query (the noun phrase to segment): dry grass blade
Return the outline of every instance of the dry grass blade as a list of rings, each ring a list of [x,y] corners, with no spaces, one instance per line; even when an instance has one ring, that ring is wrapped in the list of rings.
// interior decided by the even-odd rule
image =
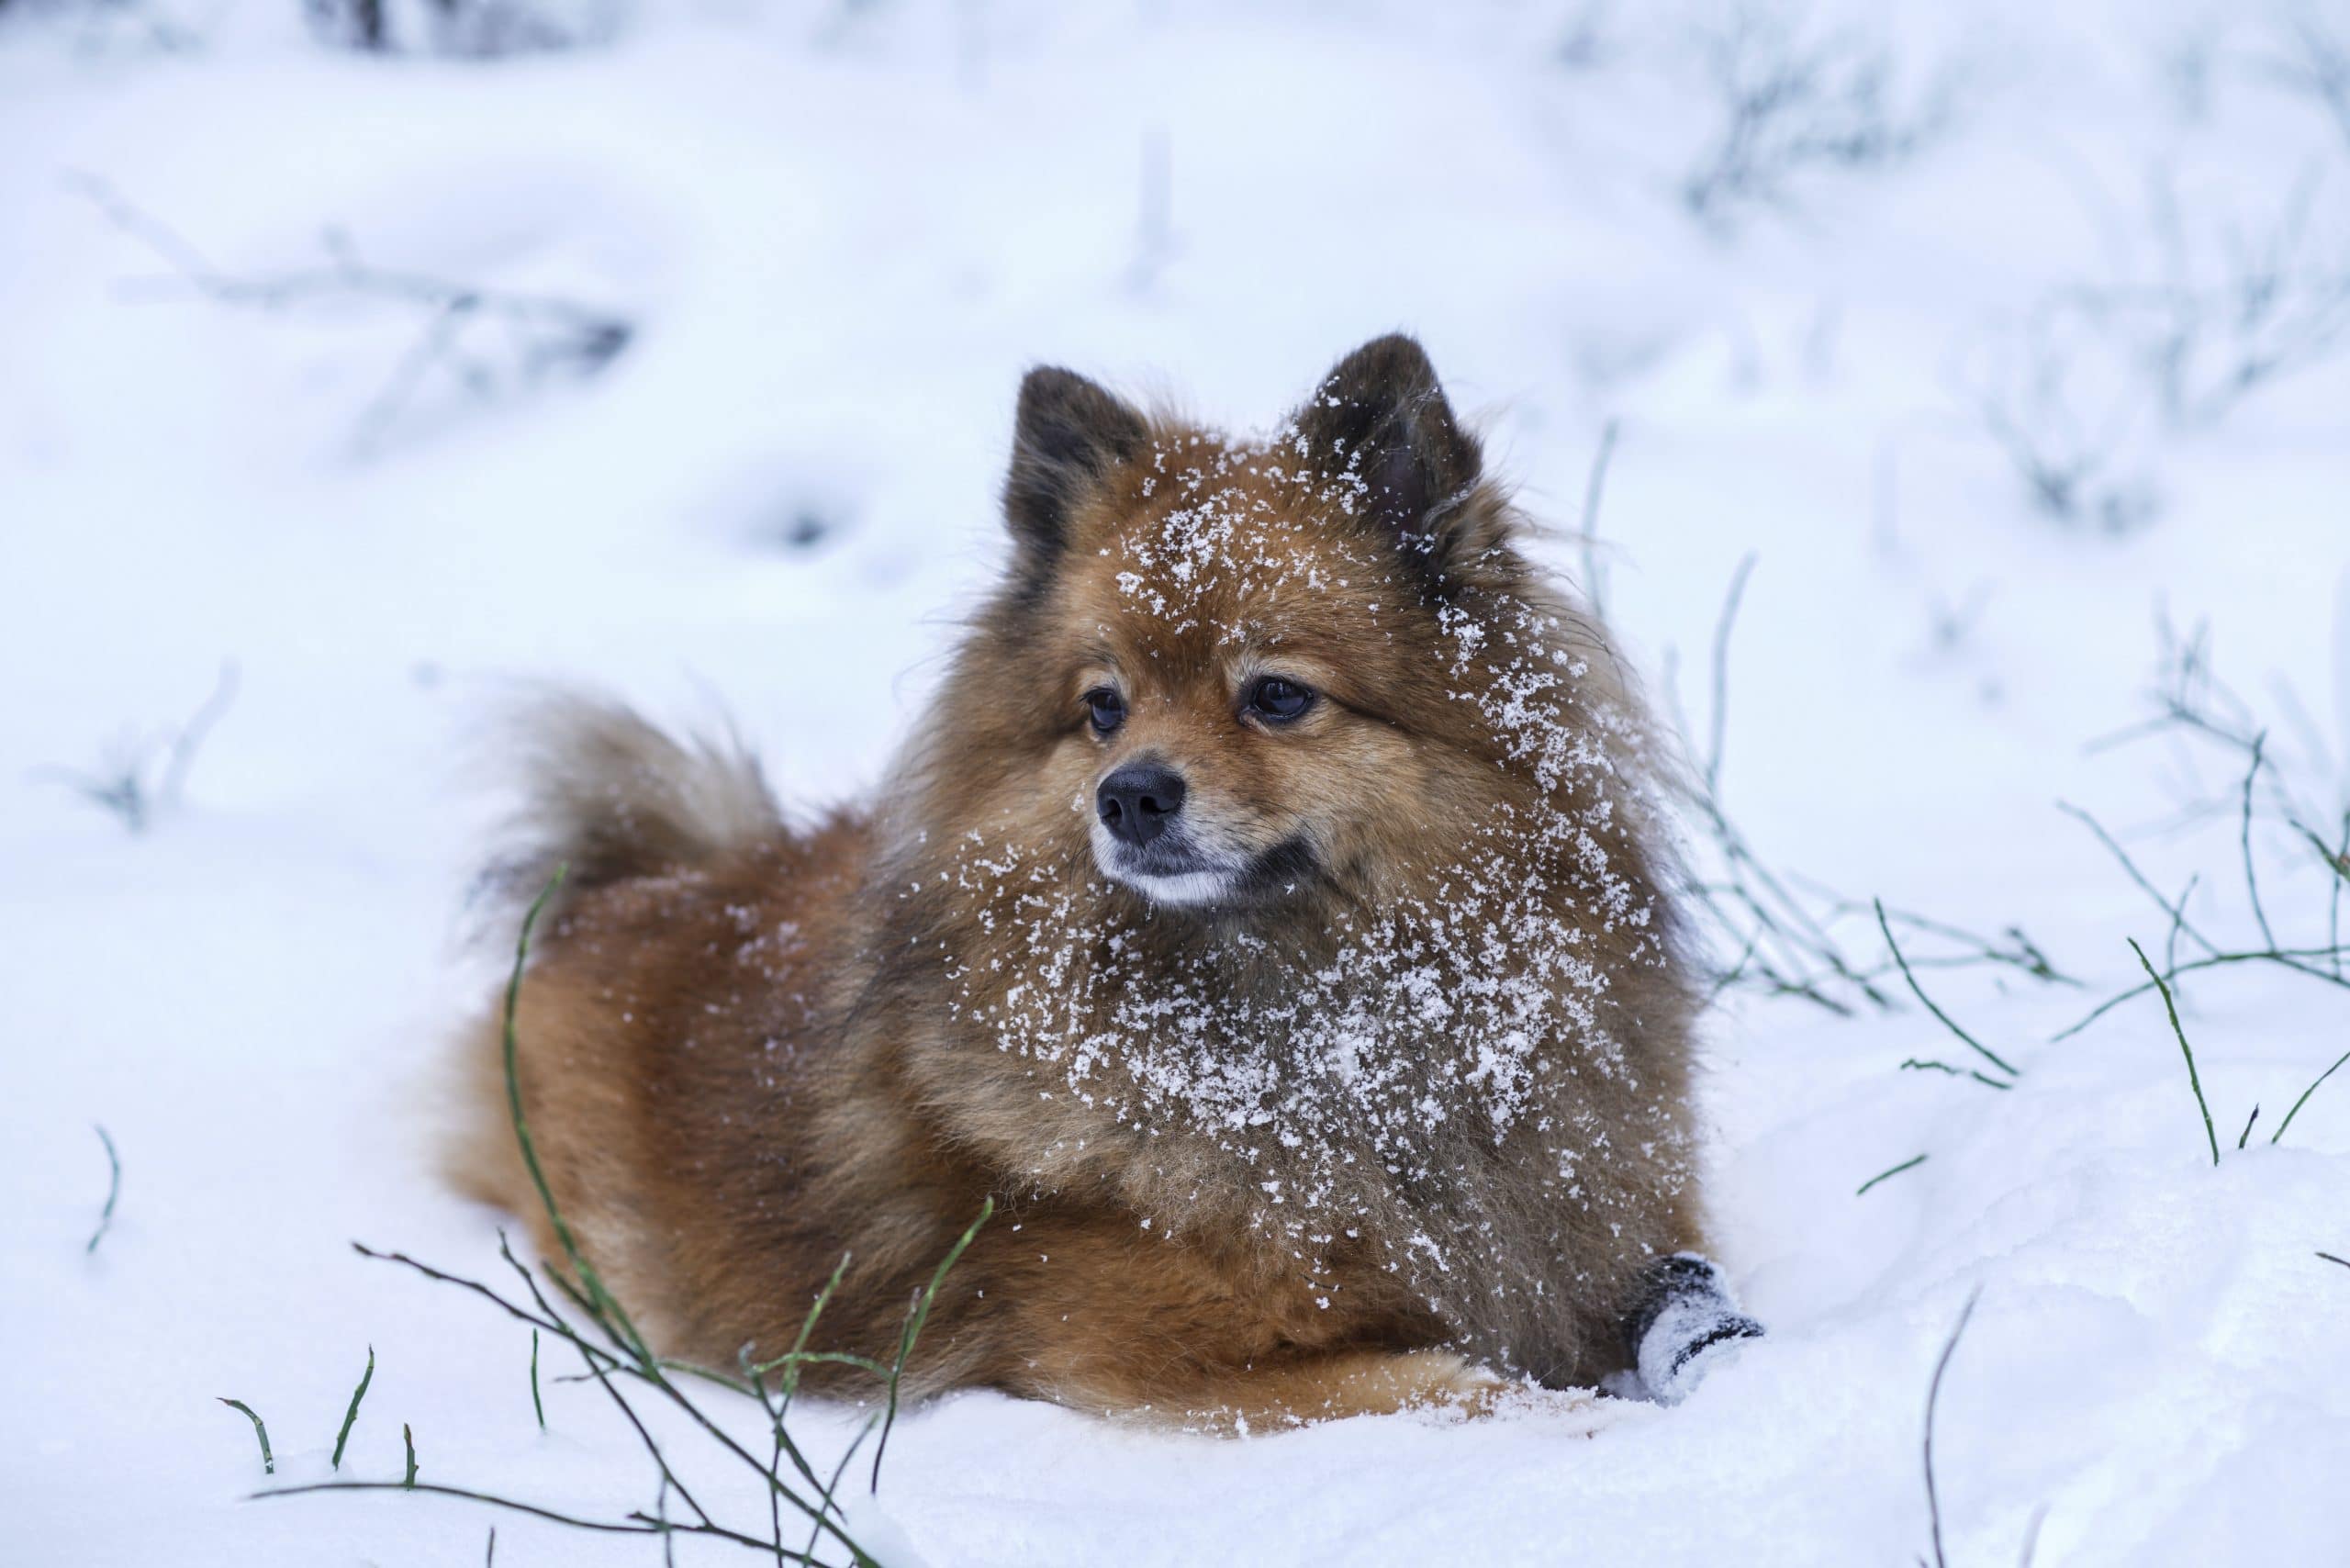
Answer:
[[[459,1487],[420,1482],[352,1482],[313,1484],[266,1490],[250,1495],[250,1500],[263,1500],[326,1493],[401,1492],[458,1498],[476,1502],[574,1528],[602,1533],[654,1536],[669,1531],[711,1536],[766,1551],[767,1543],[719,1529],[679,1525],[663,1526],[633,1517],[627,1522],[590,1519],[503,1496]]]
[[[355,1423],[364,1398],[369,1388],[375,1367],[375,1356],[371,1344],[367,1351],[367,1360],[364,1371],[353,1391],[332,1450],[330,1468],[339,1471],[349,1436]]]
[[[2191,1085],[2206,1129],[2211,1161],[2215,1167],[2220,1159],[2215,1128],[2206,1098],[2200,1086],[2199,1074],[2191,1047],[2184,1032],[2170,989],[2154,969],[2133,938],[2129,942],[2154,986],[2161,993],[2170,1023],[2186,1060]]]
[[[85,1245],[85,1256],[94,1253],[110,1226],[116,1209],[120,1189],[121,1166],[115,1144],[105,1127],[94,1124],[94,1129],[104,1146],[109,1164],[109,1186],[97,1226]]]
[[[2350,1060],[2350,1051],[2346,1051],[2324,1070],[2300,1096],[2278,1125],[2271,1139],[2272,1147],[2278,1143],[2299,1112],[2321,1085]]]
[[[1933,1557],[1936,1568],[1947,1568],[1933,1452],[1935,1421],[1942,1383],[1981,1294],[1979,1286],[1969,1297],[1940,1354],[1930,1382],[1925,1417],[1923,1446],[1923,1469],[1929,1507]]]
[[[554,1235],[599,1322],[609,1318],[642,1362],[650,1364],[654,1359],[644,1341],[583,1254],[569,1226],[562,1215],[546,1180],[522,1105],[518,1073],[517,1010],[532,932],[543,911],[566,878],[568,867],[559,867],[524,913],[504,1002],[501,1036],[504,1074],[510,1118],[526,1169],[539,1195]]]
[[[993,1211],[990,1199],[918,1293],[891,1364],[844,1352],[807,1349],[818,1318],[848,1269],[845,1257],[815,1301],[790,1351],[763,1364],[742,1350],[743,1379],[656,1357],[580,1250],[541,1167],[519,1087],[516,1014],[535,923],[563,879],[560,870],[533,902],[523,921],[506,991],[502,1040],[508,1106],[518,1144],[568,1271],[550,1262],[540,1274],[522,1263],[501,1235],[498,1251],[528,1294],[526,1301],[398,1253],[382,1253],[354,1243],[362,1256],[399,1264],[437,1283],[453,1285],[482,1298],[532,1331],[532,1375],[534,1413],[545,1424],[537,1363],[543,1336],[570,1347],[586,1367],[580,1381],[593,1381],[607,1393],[657,1470],[660,1489],[654,1514],[633,1511],[618,1519],[588,1518],[490,1493],[420,1482],[412,1428],[402,1427],[406,1470],[398,1481],[329,1483],[260,1493],[274,1497],[324,1491],[403,1491],[470,1500],[596,1532],[658,1537],[667,1554],[678,1536],[699,1537],[755,1550],[776,1562],[874,1568],[875,1559],[852,1537],[835,1496],[843,1475],[868,1436],[886,1430],[900,1401],[902,1376],[948,1272]],[[769,1518],[764,1537],[739,1530],[711,1517],[622,1390],[631,1382],[656,1394],[721,1450],[753,1472],[769,1494]],[[888,1384],[887,1414],[877,1414],[840,1457],[829,1479],[821,1475],[786,1429],[783,1418],[806,1365],[819,1362],[856,1367]],[[682,1373],[758,1399],[771,1422],[771,1453],[762,1461],[690,1395],[672,1373]],[[786,1504],[809,1529],[806,1546],[795,1551],[783,1536]],[[541,1278],[590,1325],[598,1339],[552,1302]],[[781,1371],[781,1398],[771,1398],[766,1378]],[[691,1512],[682,1519],[669,1517],[672,1495]],[[819,1559],[819,1549],[846,1555]]]
[[[1925,1162],[1928,1156],[1923,1153],[1881,1172],[1865,1182],[1856,1190],[1855,1196],[1864,1195],[1866,1192],[1891,1177],[1915,1168]]]
[[[1725,744],[1728,679],[1728,657],[1730,636],[1748,581],[1759,557],[1751,551],[1741,558],[1732,577],[1717,626],[1712,653],[1713,701],[1709,748],[1704,770],[1708,794],[1718,798]]]
[[[920,1294],[908,1319],[896,1359],[889,1373],[887,1410],[877,1445],[869,1489],[877,1492],[882,1459],[899,1406],[901,1383],[904,1368],[947,1273],[994,1212],[992,1197],[983,1200],[980,1212],[946,1254]]]
[[[2265,734],[2255,737],[2252,744],[2250,763],[2242,786],[2242,805],[2240,827],[2240,846],[2247,890],[2253,912],[2264,940],[2272,950],[2279,946],[2261,900],[2251,840],[2254,814],[2254,790],[2263,765],[2266,737]]]
[[[1619,432],[1619,420],[1611,418],[1604,427],[1588,473],[1583,501],[1580,541],[1584,594],[1594,612],[1604,621],[1606,614],[1606,579],[1598,556],[1598,519],[1608,468]]]
[[[274,1473],[274,1462],[265,1424],[256,1411],[241,1401],[220,1396],[218,1402],[244,1415],[252,1424],[259,1445],[265,1473]]]
[[[1960,1040],[1996,1067],[2014,1078],[2020,1076],[2020,1070],[1975,1039],[1959,1025],[1929,997],[1916,978],[1893,935],[1881,900],[1874,904],[1878,924],[1906,981],[1919,1002]]]
[[[1936,1071],[1953,1078],[1964,1077],[1998,1091],[2011,1091],[2015,1085],[2011,1081],[1994,1078],[1976,1070],[1964,1070],[1935,1058],[1910,1058],[1904,1060],[1897,1070],[1911,1071]]]

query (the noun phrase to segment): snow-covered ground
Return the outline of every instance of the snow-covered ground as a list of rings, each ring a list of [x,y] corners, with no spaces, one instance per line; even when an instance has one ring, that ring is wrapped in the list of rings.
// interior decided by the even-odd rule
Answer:
[[[477,716],[518,676],[600,680],[673,717],[731,711],[793,798],[814,802],[870,783],[1000,551],[992,509],[1019,371],[1055,359],[1240,424],[1270,422],[1342,351],[1382,330],[1416,330],[1533,508],[1571,531],[1613,420],[1596,556],[1621,634],[1711,753],[1716,626],[1738,563],[1754,557],[1727,653],[1720,798],[1767,865],[1986,934],[2020,922],[2079,988],[1981,966],[1919,972],[1944,1011],[2022,1073],[2009,1090],[1900,1063],[1983,1064],[1900,987],[1852,1016],[1737,985],[1709,1024],[1712,1188],[1723,1264],[1773,1332],[1677,1409],[1614,1406],[1597,1435],[1554,1413],[1460,1425],[1390,1417],[1234,1441],[1119,1430],[1051,1407],[972,1394],[909,1416],[856,1520],[891,1562],[1889,1562],[1933,1553],[1922,1451],[1929,1378],[1970,1293],[1980,1299],[1942,1380],[1933,1459],[1948,1562],[2062,1563],[2344,1561],[2339,1486],[2350,1464],[2350,1070],[2283,1115],[2350,1040],[2333,957],[2209,967],[2180,984],[2212,1140],[2158,998],[2139,996],[2060,1044],[2049,1036],[2142,976],[2126,943],[2201,956],[2060,799],[2096,816],[2219,948],[2328,946],[2328,869],[2283,813],[2338,834],[2350,792],[2350,118],[2293,82],[2311,38],[2350,40],[2350,11],[2140,4],[1853,8],[1857,69],[1885,42],[1893,131],[1924,131],[1910,157],[1799,170],[1777,200],[1692,210],[1683,189],[1721,129],[1706,6],[1403,4],[650,6],[594,48],[505,62],[363,57],[308,39],[292,0],[48,7],[0,9],[0,1560],[30,1563],[540,1563],[653,1560],[659,1549],[426,1496],[243,1500],[264,1480],[237,1397],[268,1419],[280,1484],[319,1480],[370,1345],[378,1363],[342,1473],[397,1480],[408,1426],[424,1478],[613,1518],[654,1506],[654,1473],[594,1386],[549,1383],[543,1435],[531,1410],[527,1334],[477,1302],[351,1252],[352,1238],[491,1274],[498,1221],[437,1187],[425,1158],[442,1037],[493,977],[462,945],[461,897],[484,815],[456,766]],[[413,297],[241,295],[238,285],[332,267],[329,229],[375,266],[610,311],[632,334],[599,374],[520,375],[516,354],[578,325],[504,319],[495,297],[438,341]],[[2244,757],[2180,729],[2092,746],[2154,713],[2159,616],[2207,645],[2269,737],[2248,841],[2238,816]],[[66,781],[195,714],[229,665],[235,689],[144,834]],[[2013,452],[2087,457],[2072,522],[2034,503]],[[700,1455],[706,1505],[764,1520],[758,1492]],[[811,1405],[798,1425],[818,1456],[847,1441],[859,1413]],[[2220,297],[2268,259],[2282,280],[2263,318]],[[119,1207],[90,1252],[108,1172],[95,1122],[121,1151]],[[1833,928],[1857,966],[1886,960],[1870,917]],[[2275,347],[2284,372],[2235,398],[2234,367]]]

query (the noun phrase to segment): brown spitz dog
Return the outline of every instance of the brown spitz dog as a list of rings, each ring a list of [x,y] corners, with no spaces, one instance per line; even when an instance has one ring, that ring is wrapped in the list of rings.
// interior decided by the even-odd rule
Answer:
[[[870,1354],[895,1342],[908,1301],[989,1196],[999,1209],[948,1278],[907,1375],[910,1389],[987,1386],[1086,1408],[1232,1427],[1451,1401],[1478,1408],[1511,1384],[1584,1385],[1633,1361],[1659,1285],[1699,1242],[1690,1096],[1693,994],[1658,805],[1656,745],[1606,631],[1521,554],[1522,527],[1416,342],[1390,336],[1351,353],[1270,439],[1245,442],[1139,409],[1069,371],[1038,368],[1022,385],[1005,504],[1010,561],[878,802],[800,824],[778,815],[755,765],[730,746],[677,745],[621,709],[559,701],[529,734],[525,837],[502,875],[525,893],[569,866],[520,991],[518,1080],[554,1197],[606,1282],[662,1352],[720,1365],[788,1348],[836,1262],[851,1258],[817,1345]],[[468,1190],[524,1214],[540,1207],[513,1149],[494,1017],[470,1050],[478,1076],[457,1168]]]

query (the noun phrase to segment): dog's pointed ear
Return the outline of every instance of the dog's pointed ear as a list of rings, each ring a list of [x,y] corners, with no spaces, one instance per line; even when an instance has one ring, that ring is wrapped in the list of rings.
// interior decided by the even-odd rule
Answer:
[[[1422,559],[1440,579],[1472,564],[1462,555],[1489,544],[1487,527],[1461,515],[1483,476],[1479,442],[1460,426],[1425,349],[1410,336],[1394,334],[1371,341],[1347,356],[1326,375],[1292,421],[1309,459],[1360,484],[1358,510]]]
[[[1123,465],[1140,457],[1148,442],[1148,426],[1140,412],[1097,384],[1067,369],[1043,365],[1026,373],[1018,398],[1013,455],[1004,492],[1005,521],[1024,554],[1037,561],[1050,560],[1067,545],[1070,513]]]

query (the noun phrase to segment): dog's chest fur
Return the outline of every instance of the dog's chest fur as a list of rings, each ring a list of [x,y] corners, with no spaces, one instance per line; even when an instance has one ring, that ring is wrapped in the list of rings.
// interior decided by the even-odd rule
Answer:
[[[1030,1193],[1115,1204],[1172,1244],[1238,1234],[1289,1259],[1299,1288],[1320,1303],[1343,1302],[1353,1269],[1374,1268],[1440,1319],[1463,1347],[1533,1372],[1563,1374],[1590,1299],[1614,1298],[1668,1196],[1685,1183],[1688,1143],[1679,1038],[1667,944],[1641,920],[1608,929],[1589,906],[1602,890],[1540,844],[1467,846],[1420,897],[1371,913],[1340,908],[1267,931],[1205,926],[1154,913],[1069,862],[969,834],[932,879],[936,920],[899,940],[901,980],[929,994],[934,1025],[912,1058],[931,1104],[950,1107],[950,1132]]]

